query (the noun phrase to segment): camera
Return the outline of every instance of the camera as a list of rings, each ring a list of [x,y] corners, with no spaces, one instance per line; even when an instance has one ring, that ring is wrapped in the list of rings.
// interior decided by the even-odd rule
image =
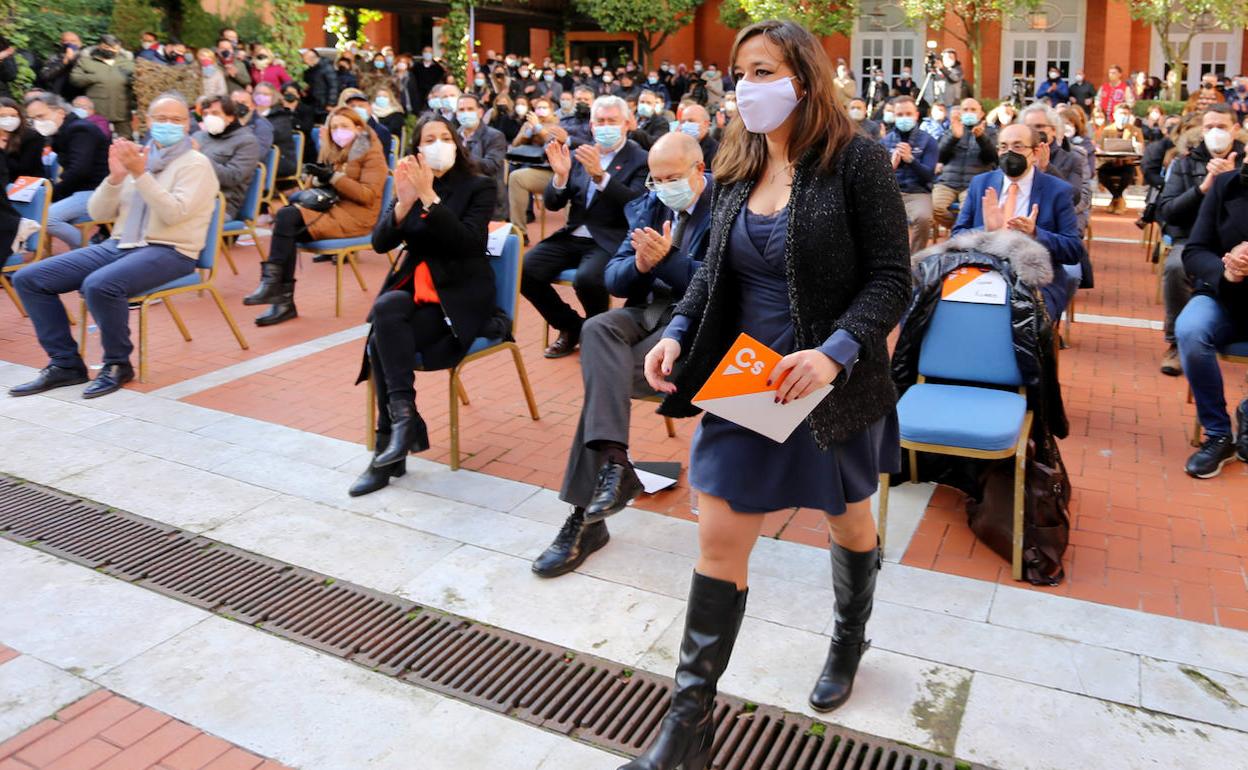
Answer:
[[[1026,79],[1022,77],[1014,77],[1012,81],[1011,89],[1009,97],[1009,101],[1013,102],[1020,109],[1025,105],[1028,91],[1028,85]]]

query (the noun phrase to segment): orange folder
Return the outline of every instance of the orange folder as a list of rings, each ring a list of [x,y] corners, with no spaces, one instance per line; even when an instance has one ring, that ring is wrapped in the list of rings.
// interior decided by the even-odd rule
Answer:
[[[775,404],[775,394],[780,382],[768,386],[767,379],[783,356],[743,332],[718,365],[714,373],[693,398],[693,404],[708,412],[765,436],[782,444],[809,414],[833,390],[831,385],[823,386],[805,397],[786,404]]]

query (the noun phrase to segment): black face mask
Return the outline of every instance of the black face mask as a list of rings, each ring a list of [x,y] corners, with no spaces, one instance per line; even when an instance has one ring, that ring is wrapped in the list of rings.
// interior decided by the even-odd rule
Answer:
[[[1010,151],[999,157],[1000,167],[1005,174],[1012,178],[1017,178],[1022,176],[1027,171],[1028,165],[1027,158],[1023,155],[1014,151]]]
[[[577,118],[588,118],[590,115],[590,106],[583,103],[577,103],[575,111]]]
[[[235,115],[238,120],[242,120],[246,118],[250,111],[248,106],[241,104],[235,104]]]

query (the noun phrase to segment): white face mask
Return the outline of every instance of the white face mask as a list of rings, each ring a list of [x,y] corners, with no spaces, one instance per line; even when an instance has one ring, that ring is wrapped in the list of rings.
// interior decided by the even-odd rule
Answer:
[[[1215,155],[1220,155],[1225,152],[1231,147],[1233,140],[1231,133],[1224,129],[1220,128],[1212,128],[1204,133],[1204,142],[1209,151]]]
[[[453,166],[456,158],[456,148],[454,143],[438,140],[430,144],[424,144],[420,146],[420,151],[428,165],[435,171],[443,171]]]
[[[761,83],[756,83],[743,79],[737,83],[736,91],[738,111],[746,129],[752,133],[768,133],[776,129],[786,121],[798,104],[799,100],[793,84],[794,76]]]
[[[219,135],[226,129],[226,123],[223,117],[214,114],[204,115],[201,123],[205,131],[211,135]]]
[[[0,117],[0,130],[8,132],[12,132],[18,129],[21,124],[20,118],[16,116],[6,116],[4,117]]]
[[[33,127],[37,133],[45,137],[49,137],[57,133],[58,126],[54,121],[46,119],[37,119],[33,121]]]

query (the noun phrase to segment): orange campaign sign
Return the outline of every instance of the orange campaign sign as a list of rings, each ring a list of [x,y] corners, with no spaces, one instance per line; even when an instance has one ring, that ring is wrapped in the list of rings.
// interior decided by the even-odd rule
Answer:
[[[43,182],[43,178],[30,176],[20,176],[9,185],[7,196],[10,201],[26,203],[32,201],[39,185]]]
[[[783,356],[743,332],[718,365],[714,373],[693,398],[693,404],[708,412],[761,434],[782,444],[806,417],[832,390],[832,385],[824,386],[803,398],[787,404],[775,404],[775,393],[780,383],[768,385],[766,381]]]
[[[942,285],[941,300],[981,304],[1006,304],[1007,289],[1004,278],[998,271],[976,266],[967,266],[953,270],[946,275]]]

